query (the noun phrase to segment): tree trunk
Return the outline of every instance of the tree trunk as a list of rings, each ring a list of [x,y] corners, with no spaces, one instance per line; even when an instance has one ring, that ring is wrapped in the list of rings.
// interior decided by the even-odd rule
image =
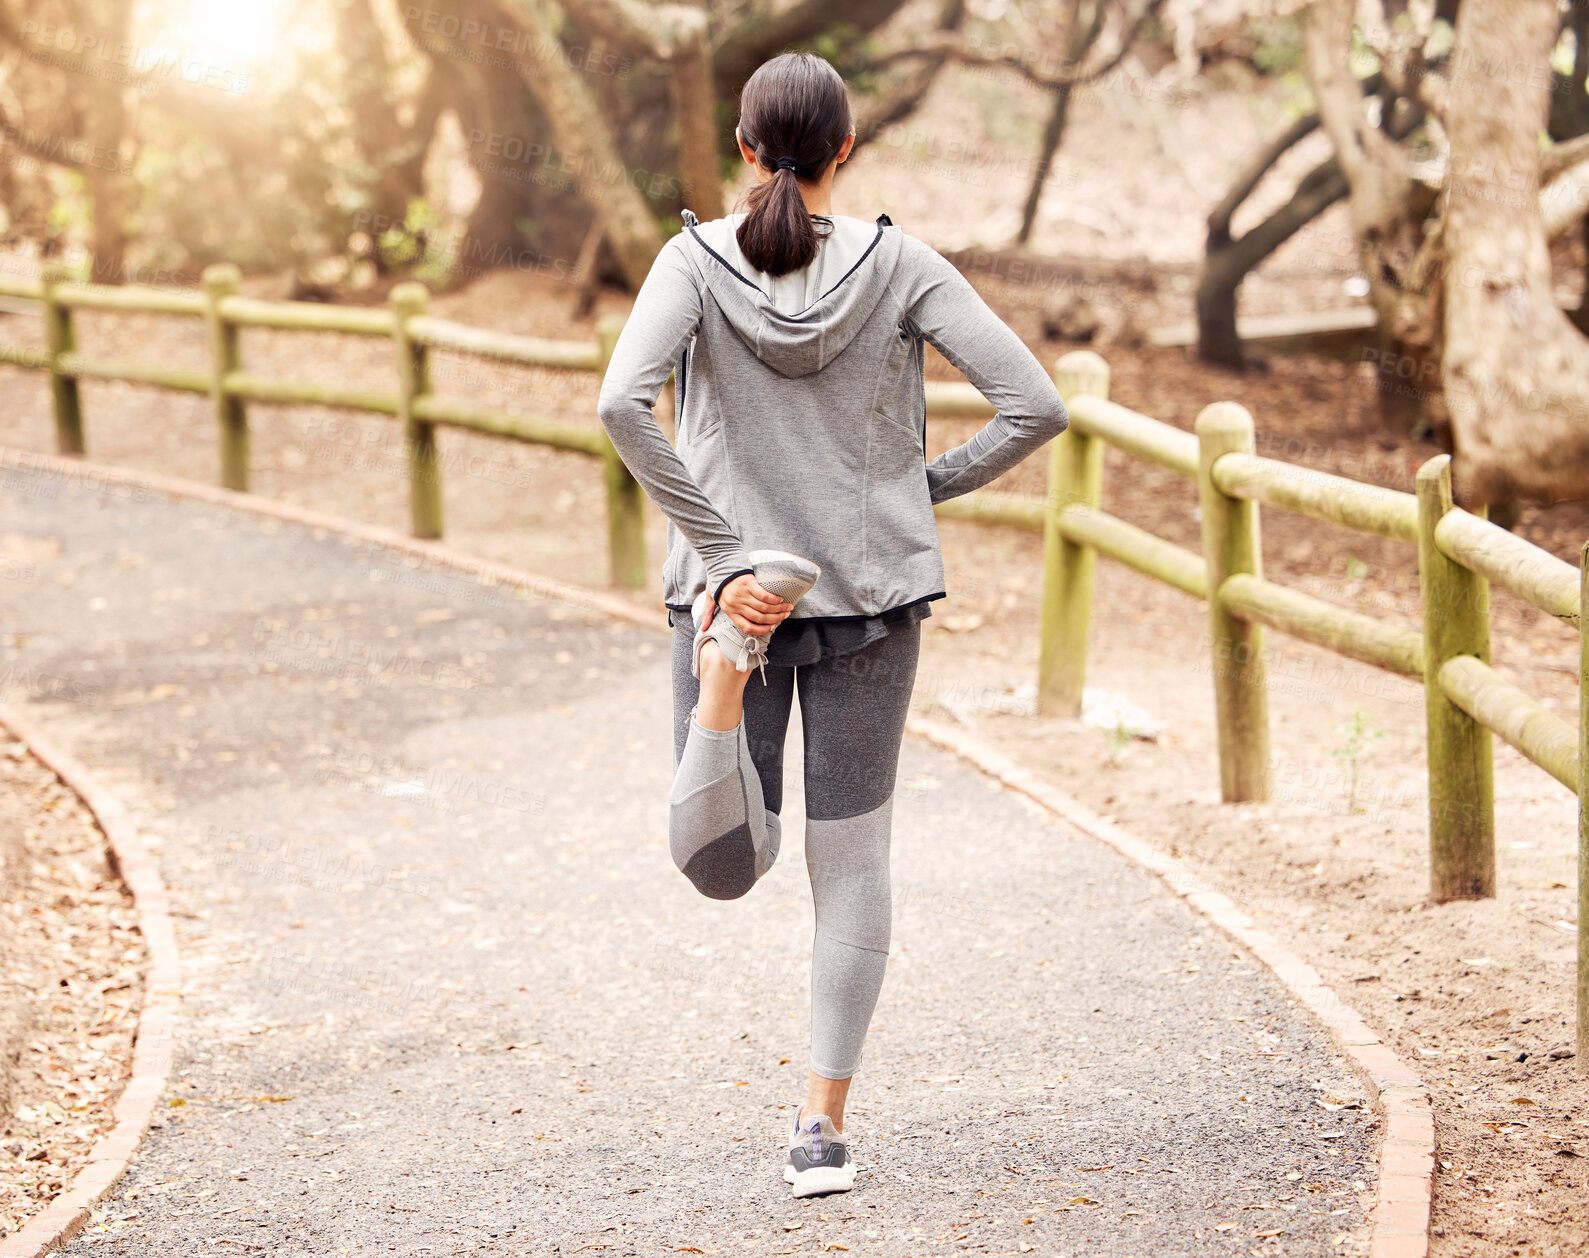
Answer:
[[[1424,223],[1429,205],[1413,181],[1407,156],[1398,141],[1422,121],[1422,107],[1412,101],[1399,101],[1387,92],[1381,95],[1381,111],[1402,111],[1390,125],[1370,120],[1361,84],[1351,70],[1349,60],[1356,0],[1315,0],[1307,12],[1304,33],[1305,64],[1320,115],[1350,189],[1349,202],[1361,269],[1370,283],[1370,297],[1379,317],[1381,365],[1389,364],[1395,387],[1380,390],[1381,413],[1386,422],[1403,429],[1423,423],[1422,392],[1398,386],[1404,378],[1437,378],[1438,357],[1427,292],[1402,279],[1428,270],[1422,255]]]
[[[1044,186],[1063,138],[1074,86],[1066,82],[1055,89],[1054,103],[1041,140],[1033,175],[1023,207],[1021,223],[1016,238],[1016,244],[1024,245],[1029,242]],[[1107,0],[1070,0],[1066,36],[1066,71],[1072,71],[1081,64],[1102,28]],[[1085,20],[1082,11],[1088,5]]]
[[[561,58],[553,57],[536,64],[521,63],[522,78],[545,114],[562,156],[575,158],[578,168],[576,177],[578,192],[603,222],[606,238],[632,288],[639,289],[663,243],[661,231],[646,200],[630,181],[628,169],[620,157],[611,128],[580,73]],[[537,47],[550,47],[557,39],[562,12],[547,0],[504,0],[504,6]]]
[[[1207,244],[1195,296],[1195,307],[1198,330],[1197,357],[1203,361],[1238,368],[1245,365],[1244,348],[1237,331],[1237,293],[1246,276],[1278,247],[1347,192],[1337,160],[1329,159],[1303,177],[1288,204],[1239,238],[1232,238],[1231,225],[1234,215],[1282,156],[1319,127],[1316,114],[1301,118],[1267,146],[1243,172],[1209,216]]]
[[[405,126],[399,116],[397,93],[382,34],[369,0],[340,0],[337,22],[339,44],[347,66],[346,92],[350,111],[356,121],[358,142],[375,175],[369,194],[372,235],[378,240],[383,231],[404,225],[411,200],[424,194],[423,168],[443,105],[440,81],[443,76],[434,70],[416,102],[413,123]],[[378,247],[372,251],[376,269],[384,274],[389,268],[385,253]]]
[[[1450,260],[1445,272],[1445,391],[1456,447],[1453,469],[1461,495],[1470,503],[1517,497],[1546,502],[1589,494],[1589,342],[1568,320],[1554,299],[1551,264],[1538,197],[1540,161],[1536,140],[1547,119],[1550,82],[1547,63],[1558,32],[1555,0],[1465,0],[1458,19],[1457,43],[1470,65],[1509,67],[1517,72],[1465,75],[1452,82],[1445,233]]]
[[[904,5],[904,0],[848,0],[844,4],[831,0],[800,0],[775,12],[768,6],[749,9],[749,15],[726,30],[717,40],[712,56],[718,97],[736,100],[741,87],[760,64],[792,46],[807,42],[840,24],[855,35],[866,35],[883,25]]]
[[[130,156],[124,151],[127,139],[127,115],[123,84],[113,75],[87,76],[82,88],[83,134],[93,155],[82,166],[85,188],[92,207],[92,277],[97,283],[117,284],[125,278],[126,220],[132,189]],[[88,7],[85,24],[93,23],[114,48],[125,44],[131,5],[108,3]]]
[[[678,150],[684,202],[702,222],[721,217],[725,211],[719,163],[719,143],[714,82],[709,46],[703,29],[673,56],[670,86],[678,128]]]

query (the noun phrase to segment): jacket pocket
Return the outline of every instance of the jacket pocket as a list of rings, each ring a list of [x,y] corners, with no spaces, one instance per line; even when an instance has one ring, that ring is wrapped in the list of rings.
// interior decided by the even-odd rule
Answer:
[[[877,386],[873,401],[874,414],[895,428],[910,434],[918,451],[924,448],[925,428],[924,400],[920,385],[922,375],[920,342],[902,333],[890,339],[890,344],[879,367]]]

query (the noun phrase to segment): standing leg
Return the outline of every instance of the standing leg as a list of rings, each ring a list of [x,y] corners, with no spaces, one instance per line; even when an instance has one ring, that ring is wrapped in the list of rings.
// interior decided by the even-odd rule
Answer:
[[[781,840],[782,753],[794,688],[792,667],[767,666],[765,686],[758,680],[745,687],[743,716],[733,728],[719,731],[702,724],[695,712],[700,696],[700,682],[691,674],[690,659],[695,630],[686,617],[674,629],[673,660],[675,778],[670,793],[669,844],[673,860],[702,894],[715,899],[735,899],[746,894],[775,861]],[[733,667],[710,642],[703,651],[703,667]]]
[[[864,649],[796,670],[805,747],[806,853],[816,915],[812,970],[811,1088],[805,1113],[827,1113],[840,1132],[847,1083],[860,1064],[862,1045],[883,982],[891,933],[890,847],[892,808],[901,743],[919,656],[921,628],[915,624],[895,630]]]

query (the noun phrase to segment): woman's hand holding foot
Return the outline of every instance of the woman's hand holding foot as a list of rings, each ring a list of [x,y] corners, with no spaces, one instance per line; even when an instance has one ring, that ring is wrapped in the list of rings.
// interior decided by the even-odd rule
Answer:
[[[722,609],[741,631],[751,636],[761,637],[769,634],[792,613],[794,606],[766,590],[752,574],[746,573],[734,579],[723,589]],[[706,616],[702,628],[708,627],[718,607],[708,596]]]

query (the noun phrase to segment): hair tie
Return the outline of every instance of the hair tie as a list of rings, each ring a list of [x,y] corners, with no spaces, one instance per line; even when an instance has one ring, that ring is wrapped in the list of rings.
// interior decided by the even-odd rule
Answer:
[[[785,169],[793,171],[797,170],[797,162],[791,157],[786,156],[778,158],[774,165],[775,171]]]

